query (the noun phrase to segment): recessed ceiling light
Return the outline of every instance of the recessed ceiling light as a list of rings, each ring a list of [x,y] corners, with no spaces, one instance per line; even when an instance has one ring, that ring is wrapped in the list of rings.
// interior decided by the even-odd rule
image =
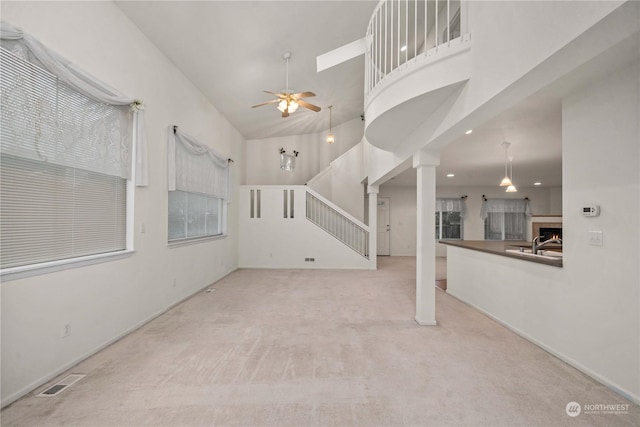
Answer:
[[[456,176],[452,173],[447,174],[446,176],[450,178]]]
[[[465,134],[468,135],[472,133],[473,131],[473,129],[470,129],[466,131]]]
[[[401,47],[400,50],[402,52],[406,51],[407,50],[407,46],[405,45]]]
[[[539,186],[543,184],[540,182],[536,182],[532,185],[537,186]]]

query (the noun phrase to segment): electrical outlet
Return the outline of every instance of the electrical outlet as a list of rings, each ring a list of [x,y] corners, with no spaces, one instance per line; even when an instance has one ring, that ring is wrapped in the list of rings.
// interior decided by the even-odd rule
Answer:
[[[70,323],[66,323],[68,324],[64,324],[61,333],[61,338],[64,338],[69,336],[70,334]]]

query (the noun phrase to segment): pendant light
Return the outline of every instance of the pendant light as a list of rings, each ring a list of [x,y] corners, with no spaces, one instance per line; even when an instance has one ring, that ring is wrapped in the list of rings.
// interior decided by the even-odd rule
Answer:
[[[507,193],[517,192],[517,188],[513,184],[512,182],[513,178],[512,167],[513,157],[511,156],[509,157],[510,177],[510,181],[509,179],[510,185],[507,187],[506,192],[509,192]]]
[[[500,184],[501,187],[507,187],[512,185],[512,182],[507,173],[508,150],[511,144],[505,140],[502,144],[504,148],[505,152],[505,175]]]
[[[334,134],[333,136],[332,129],[332,105],[331,105],[327,108],[329,109],[330,119],[330,127],[328,135],[327,133],[326,142],[329,144],[333,144],[335,141]]]

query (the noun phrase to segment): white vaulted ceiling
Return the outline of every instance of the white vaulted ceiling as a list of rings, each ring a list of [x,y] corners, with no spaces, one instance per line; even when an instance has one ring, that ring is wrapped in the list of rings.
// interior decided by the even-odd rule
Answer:
[[[320,73],[316,73],[316,56],[363,37],[372,12],[378,1],[118,1],[118,6],[183,72],[247,139],[254,139],[319,132],[329,128],[329,114],[327,106],[333,105],[332,118],[334,126],[359,117],[363,112],[364,60],[361,56]],[[323,109],[317,113],[302,108],[284,120],[274,105],[251,109],[252,105],[272,100],[273,96],[263,93],[263,89],[278,92],[285,89],[285,75],[286,63],[281,57],[287,50],[293,54],[289,65],[289,87],[296,91],[313,91],[317,96],[307,100]]]
[[[316,73],[316,57],[350,42],[364,37],[369,19],[378,1],[297,1],[117,1],[118,6],[227,118],[247,140],[322,132],[329,128],[328,106],[333,104],[332,119],[334,126],[360,117],[363,112],[364,58],[361,56],[322,72]],[[501,143],[504,137],[512,143],[515,180],[527,186],[540,179],[546,185],[561,185],[561,118],[559,97],[543,98],[526,101],[474,130],[473,134],[453,142],[443,150],[438,175],[438,185],[492,185],[501,178],[504,156]],[[317,96],[307,100],[323,109],[318,114],[302,108],[284,120],[274,104],[254,109],[250,106],[274,99],[262,90],[278,92],[285,89],[285,62],[281,57],[286,50],[292,52],[289,70],[289,85],[291,90],[316,92]],[[410,171],[395,179],[394,185],[415,183],[415,172]],[[456,174],[455,180],[444,178],[449,171]]]

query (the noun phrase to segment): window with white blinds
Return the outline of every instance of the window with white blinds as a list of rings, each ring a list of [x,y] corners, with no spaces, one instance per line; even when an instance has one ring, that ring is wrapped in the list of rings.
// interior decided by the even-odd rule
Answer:
[[[0,99],[1,107],[0,136],[1,177],[0,190],[0,260],[2,269],[118,251],[126,250],[127,182],[131,173],[131,122],[128,107],[108,105],[81,94],[44,69],[18,45],[10,51],[1,47]]]
[[[526,240],[528,219],[531,215],[530,201],[526,198],[524,199],[485,199],[482,204],[481,211],[481,217],[484,221],[485,240]]]
[[[454,239],[461,240],[463,237],[463,219],[465,218],[466,208],[465,197],[461,198],[436,198],[435,215],[436,222],[435,227],[435,235],[437,240],[448,239]]]
[[[214,236],[222,234],[222,199],[206,195],[181,191],[171,191],[169,194],[169,220],[169,236],[168,240],[173,241],[181,239],[194,238],[210,236]]]
[[[169,126],[168,131],[168,172],[169,184],[168,207],[168,242],[175,243],[184,240],[224,235],[225,202],[229,200],[229,162],[206,145],[201,143],[194,138],[183,132],[176,126]]]

